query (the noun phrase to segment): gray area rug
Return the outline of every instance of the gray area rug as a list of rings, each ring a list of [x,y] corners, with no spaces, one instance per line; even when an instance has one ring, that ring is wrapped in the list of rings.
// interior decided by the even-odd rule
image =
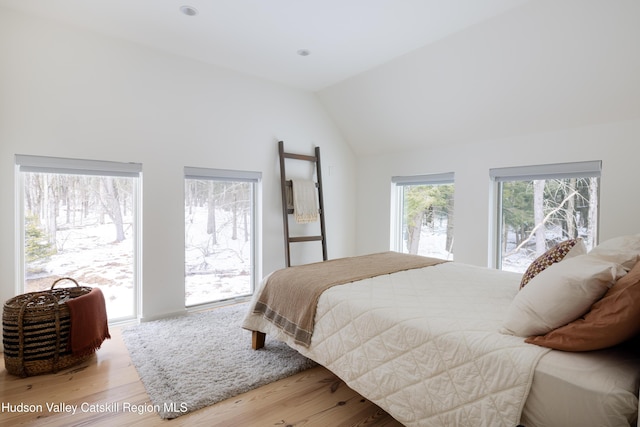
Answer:
[[[241,323],[248,308],[248,303],[170,319],[165,319],[141,324],[123,331],[123,338],[134,364],[156,410],[162,419],[171,419],[213,404],[317,365],[284,344],[267,337],[264,349],[256,351],[251,349],[251,333],[241,328]]]

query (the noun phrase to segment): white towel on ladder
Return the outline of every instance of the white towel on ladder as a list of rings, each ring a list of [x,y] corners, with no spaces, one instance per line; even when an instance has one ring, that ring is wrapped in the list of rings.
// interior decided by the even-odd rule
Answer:
[[[315,182],[306,180],[292,180],[294,214],[294,218],[297,223],[308,223],[318,221],[318,213],[317,192]]]

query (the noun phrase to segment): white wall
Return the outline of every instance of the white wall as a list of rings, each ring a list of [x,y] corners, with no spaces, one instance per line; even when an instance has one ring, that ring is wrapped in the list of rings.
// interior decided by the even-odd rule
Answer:
[[[0,207],[0,272],[0,298],[3,302],[16,292],[14,192],[14,154],[24,154],[143,163],[143,318],[153,318],[184,310],[184,272],[183,166],[258,171],[263,172],[263,272],[284,267],[284,258],[277,150],[277,139],[284,139],[288,151],[311,154],[315,144],[321,146],[330,258],[351,255],[355,249],[355,172],[355,158],[313,95],[215,67],[165,54],[122,41],[41,20],[3,9],[0,13]],[[304,249],[300,262],[321,259],[319,247]]]
[[[357,155],[370,155],[388,151],[390,144],[407,149],[477,141],[640,118],[640,0],[532,0],[507,12],[472,26],[321,91],[319,96]]]
[[[640,119],[493,140],[481,141],[459,146],[435,148],[360,158],[358,162],[358,207],[357,254],[388,250],[390,237],[390,176],[451,172],[455,172],[455,196],[454,257],[456,261],[484,266],[488,265],[490,242],[490,229],[494,219],[490,214],[490,202],[492,195],[492,186],[489,180],[489,168],[593,160],[603,160],[600,195],[600,241],[620,235],[640,232],[640,200],[638,196],[640,144]]]

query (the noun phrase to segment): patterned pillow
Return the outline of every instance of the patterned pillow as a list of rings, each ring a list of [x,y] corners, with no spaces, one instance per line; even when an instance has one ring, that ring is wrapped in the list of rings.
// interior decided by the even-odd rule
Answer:
[[[520,285],[521,290],[531,279],[551,265],[561,261],[568,256],[571,257],[584,254],[586,253],[586,248],[581,238],[576,239],[572,239],[561,242],[548,250],[542,255],[532,262],[523,275]]]

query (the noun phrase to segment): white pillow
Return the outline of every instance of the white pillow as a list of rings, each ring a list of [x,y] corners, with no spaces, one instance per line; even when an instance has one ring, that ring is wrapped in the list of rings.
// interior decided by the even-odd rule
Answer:
[[[518,292],[508,309],[500,332],[507,334],[525,337],[536,335],[543,335],[550,331],[575,320],[587,312],[593,304],[604,295],[617,279],[627,273],[620,265],[587,255],[580,255],[575,257],[553,264],[533,278],[527,285]]]
[[[634,266],[640,254],[640,234],[633,235],[621,236],[606,241],[593,248],[588,254],[604,260],[620,264],[628,271]]]
[[[587,253],[587,249],[583,239],[581,238],[577,238],[576,243],[565,256],[563,259],[565,260],[568,259],[581,255],[583,255]]]

